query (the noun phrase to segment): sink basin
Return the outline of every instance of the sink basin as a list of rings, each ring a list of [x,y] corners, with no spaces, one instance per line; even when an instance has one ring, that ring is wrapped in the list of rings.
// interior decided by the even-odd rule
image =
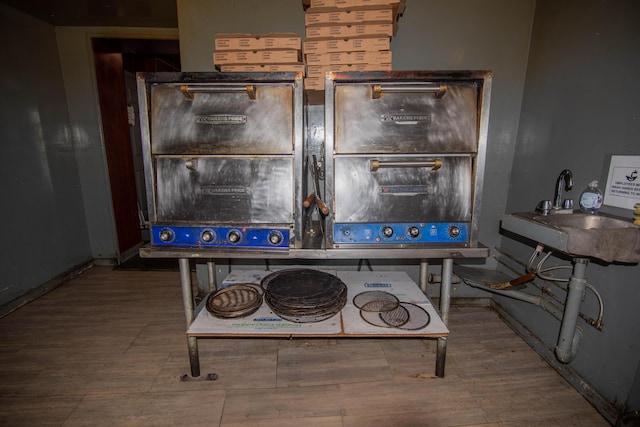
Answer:
[[[598,215],[578,213],[564,215],[536,215],[532,220],[562,228],[567,227],[584,230],[595,229],[602,230],[632,228],[639,228],[630,221],[598,214]]]
[[[640,228],[628,220],[604,214],[589,214],[577,213],[542,215],[536,212],[523,212],[503,215],[502,228],[509,231],[574,257],[589,257],[598,259],[608,262],[617,262],[636,263],[640,262]]]

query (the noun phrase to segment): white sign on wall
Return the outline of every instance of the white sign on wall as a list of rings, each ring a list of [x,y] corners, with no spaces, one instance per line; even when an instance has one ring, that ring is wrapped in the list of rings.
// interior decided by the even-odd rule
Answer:
[[[634,205],[640,202],[640,156],[612,156],[609,169],[606,188],[604,198],[604,204],[610,206],[628,209],[634,209]]]

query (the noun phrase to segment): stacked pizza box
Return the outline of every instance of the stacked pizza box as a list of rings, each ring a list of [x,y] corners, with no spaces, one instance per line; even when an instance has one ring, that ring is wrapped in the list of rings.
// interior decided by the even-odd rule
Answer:
[[[306,67],[305,90],[324,90],[324,81],[326,72],[363,71],[387,71],[392,69],[392,56],[390,48],[390,41],[397,31],[399,18],[405,10],[406,0],[304,0],[306,35],[303,48]]]
[[[215,68],[222,72],[304,72],[304,66],[301,56],[301,38],[298,34],[289,33],[252,34],[232,33],[230,34],[219,34],[215,35],[213,60]]]

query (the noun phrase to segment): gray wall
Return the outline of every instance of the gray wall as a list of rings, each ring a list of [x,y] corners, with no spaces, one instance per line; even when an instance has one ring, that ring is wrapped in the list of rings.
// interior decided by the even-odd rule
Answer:
[[[0,79],[2,94],[0,124],[0,157],[3,161],[0,178],[4,205],[0,215],[3,229],[0,288],[0,307],[12,301],[83,264],[93,261],[110,263],[119,256],[103,142],[91,46],[91,37],[177,39],[177,29],[104,27],[55,27],[0,3],[0,40],[3,56]]]
[[[0,268],[0,306],[19,297],[34,288],[92,259],[90,250],[74,141],[72,135],[59,60],[54,27],[0,4],[0,42],[2,54],[0,69],[0,156],[3,164],[0,170],[0,183],[3,202],[0,217],[2,228]]]
[[[530,33],[535,1],[484,0],[480,9],[476,0],[437,1],[409,0],[404,15],[400,20],[398,35],[392,39],[393,69],[398,70],[442,70],[466,69],[489,70],[494,72],[484,196],[480,224],[480,241],[490,247],[497,245],[500,216],[505,210],[510,168],[514,153],[517,128],[527,60]],[[186,71],[213,71],[213,42],[216,34],[232,32],[260,33],[273,32],[294,32],[304,37],[304,15],[300,0],[275,0],[271,1],[251,0],[178,0],[178,11],[182,69]],[[454,286],[453,296],[472,296],[485,294],[464,286]],[[412,265],[385,265],[385,269],[403,269],[417,281],[417,269]],[[438,289],[430,289],[431,294]]]
[[[93,37],[111,38],[168,39],[178,38],[176,29],[102,27],[56,27],[55,32],[65,86],[64,88],[69,109],[69,119],[76,149],[80,187],[87,224],[92,257],[99,262],[111,263],[120,256],[119,251],[110,190],[107,162],[105,152],[91,41]]]
[[[181,62],[183,71],[193,72],[198,71],[214,71],[213,56],[215,35],[219,33],[246,33],[261,34],[273,32],[292,32],[304,37],[304,14],[301,0],[177,0],[178,20]]]
[[[537,0],[537,4],[518,136],[509,189],[507,212],[531,211],[539,200],[552,198],[556,179],[561,170],[568,168],[574,172],[575,188],[567,194],[576,202],[581,191],[593,178],[606,182],[606,157],[611,154],[640,154],[640,79],[640,3],[634,0],[602,1]],[[600,332],[580,321],[585,333],[580,351],[570,367],[609,402],[621,408],[630,396],[636,396],[636,411],[640,382],[632,383],[640,366],[640,309],[640,265],[601,265],[590,262],[587,272],[588,281],[600,291],[604,300],[605,314],[605,330]],[[522,323],[549,348],[553,347],[557,338],[558,322],[545,313],[520,302],[497,297],[498,302],[514,317]],[[533,248],[503,237],[501,247],[522,259],[527,260]],[[592,294],[588,291],[582,310],[594,318],[597,314],[597,307]],[[570,265],[570,261],[553,258],[548,264]],[[620,212],[631,218],[631,211]]]

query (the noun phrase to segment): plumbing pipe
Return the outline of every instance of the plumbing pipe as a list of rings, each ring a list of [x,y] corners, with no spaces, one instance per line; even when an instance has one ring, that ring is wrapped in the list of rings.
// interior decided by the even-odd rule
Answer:
[[[586,318],[580,311],[580,307],[587,287],[597,296],[600,307],[599,317],[595,322],[591,319],[585,319],[593,326],[602,331],[603,305],[602,300],[596,289],[587,282],[586,277],[586,270],[589,262],[588,258],[574,258],[571,276],[566,290],[567,294],[564,304],[564,311],[561,318],[554,314],[555,317],[562,321],[555,352],[557,359],[562,363],[570,363],[576,356],[583,335],[583,331],[577,324],[578,317]],[[526,297],[511,295],[516,291],[497,292],[488,288],[481,287],[488,291],[514,297],[521,300],[529,302]],[[511,258],[511,256],[501,251],[500,252]],[[516,258],[512,258],[514,261],[519,262]],[[556,284],[554,279],[550,282]],[[469,283],[467,283],[473,286],[480,287]]]
[[[579,316],[589,324],[602,332],[604,328],[603,322],[604,312],[604,304],[601,296],[597,289],[587,282],[586,285],[587,289],[591,290],[597,299],[599,307],[599,311],[597,319],[595,319],[580,312]],[[531,282],[537,289],[546,294],[559,304],[563,305],[563,301],[556,297],[554,293],[550,292],[547,287],[539,286],[536,282]],[[496,247],[496,250],[508,258],[524,267],[525,263],[512,256]],[[567,284],[561,283],[554,279],[552,280],[545,280],[554,285],[565,292],[567,292]],[[515,273],[519,273],[519,271],[512,267],[507,263],[499,258],[495,257],[494,258],[497,262],[508,268]],[[571,266],[567,266],[567,268],[572,268]]]
[[[544,263],[550,256],[553,252],[549,252],[539,263],[536,268],[536,272],[540,278],[558,285],[558,286],[562,288],[558,282],[571,282],[571,277],[567,279],[556,278],[551,275],[546,275],[545,273],[552,270],[563,269],[572,269],[572,278],[575,266],[566,266],[562,265],[542,268]],[[598,301],[599,306],[598,319],[594,320],[590,318],[585,318],[585,316],[580,313],[578,314],[593,326],[602,331],[602,321],[604,314],[604,306],[602,298],[600,294],[595,287],[586,282],[586,276],[584,286],[593,292]],[[565,289],[568,293],[568,284]],[[586,264],[584,268],[586,271]]]
[[[471,281],[465,281],[457,275],[453,274],[451,276],[451,283],[464,283],[470,286],[487,291],[536,305],[551,314],[559,320],[562,320],[562,311],[552,303],[552,302],[541,296],[536,296],[525,292],[513,290],[504,290],[494,289],[485,285]],[[442,279],[442,276],[435,274],[429,274],[428,279],[429,283],[440,283]]]
[[[430,273],[432,274],[428,274],[428,283],[441,283],[442,281],[442,275],[438,274]],[[451,283],[454,284],[458,284],[463,282],[463,280],[457,275],[452,273],[451,278]]]
[[[556,356],[561,363],[568,363],[572,361],[576,354],[582,333],[581,328],[576,328],[580,307],[586,287],[586,270],[588,263],[588,258],[575,258],[571,277],[569,282],[563,317],[557,344],[555,350]]]
[[[582,285],[582,291],[580,291],[580,286],[574,286],[571,296],[573,302],[569,303],[569,295],[568,293],[564,313],[550,301],[542,296],[536,296],[520,291],[508,290],[504,291],[490,288],[490,287],[471,282],[464,282],[471,286],[501,295],[533,304],[548,312],[561,322],[561,327],[557,345],[555,351],[557,359],[562,363],[567,363],[571,362],[577,353],[583,334],[582,329],[576,326],[581,300],[581,296],[584,291],[584,285]],[[567,310],[567,305],[570,305],[570,310]],[[573,300],[577,298],[577,303]]]
[[[603,328],[604,306],[603,300],[600,294],[595,287],[587,282],[586,287],[591,290],[596,297],[599,305],[599,313],[598,318],[594,323],[592,319],[588,319],[592,325],[602,332]]]
[[[465,283],[473,287],[484,290],[504,296],[515,299],[535,305],[546,311],[558,320],[562,321],[562,311],[551,302],[542,296],[536,296],[525,292],[514,290],[503,290],[493,289],[487,286],[469,281]]]

